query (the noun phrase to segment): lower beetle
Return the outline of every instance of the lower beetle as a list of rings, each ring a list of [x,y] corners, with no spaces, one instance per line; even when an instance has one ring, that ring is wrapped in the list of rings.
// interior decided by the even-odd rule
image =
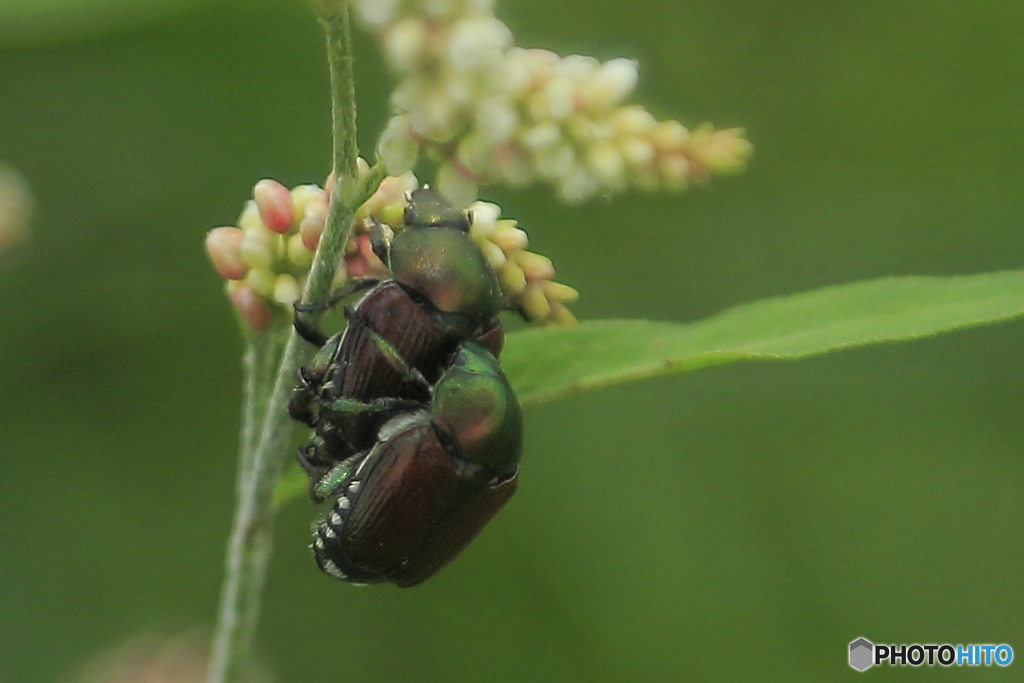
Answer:
[[[434,385],[425,387],[430,392],[430,401],[420,403],[406,399],[382,399],[362,404],[346,398],[320,405],[320,418],[330,420],[343,412],[374,412],[389,416],[378,431],[376,443],[367,451],[353,454],[324,473],[314,482],[313,493],[319,500],[335,499],[331,510],[315,527],[313,547],[317,564],[327,574],[356,583],[392,582],[404,587],[418,584],[434,574],[458,555],[517,490],[517,465],[522,451],[522,416],[520,407],[495,357],[485,349],[469,341],[458,348],[447,369]],[[414,368],[406,368],[412,381],[426,382]]]

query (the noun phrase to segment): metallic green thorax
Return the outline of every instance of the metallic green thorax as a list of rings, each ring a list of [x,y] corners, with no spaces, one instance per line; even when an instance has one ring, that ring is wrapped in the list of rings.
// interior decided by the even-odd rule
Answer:
[[[409,228],[442,227],[468,232],[470,228],[470,221],[466,213],[455,208],[444,197],[434,190],[427,188],[411,191],[409,195],[409,203],[404,212],[403,217],[405,226]]]
[[[500,288],[493,270],[479,247],[469,235],[469,219],[465,213],[454,208],[433,190],[419,190],[412,193],[410,203],[405,212],[406,229],[394,238],[387,251],[386,262],[396,281],[424,295],[439,311],[466,315],[477,325],[488,321],[500,311],[502,304]]]
[[[514,469],[521,455],[523,435],[521,408],[497,360],[488,352],[475,344],[466,343],[457,354],[450,367],[435,386],[431,406],[434,423],[442,430],[452,436],[459,445],[461,457],[499,473],[508,472]]]

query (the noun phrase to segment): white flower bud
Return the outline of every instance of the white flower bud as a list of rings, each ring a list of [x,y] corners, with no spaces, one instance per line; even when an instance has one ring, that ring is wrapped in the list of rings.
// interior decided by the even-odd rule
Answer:
[[[464,0],[466,8],[470,11],[482,14],[494,14],[495,0]]]
[[[307,248],[304,243],[303,236],[299,233],[295,233],[288,238],[287,245],[287,256],[290,263],[300,268],[307,268],[311,265],[314,255],[314,251]]]
[[[522,268],[528,281],[533,282],[549,279],[554,276],[554,269],[550,259],[542,255],[531,252],[524,251],[515,253],[514,258],[515,262]]]
[[[537,321],[542,321],[547,317],[551,310],[551,306],[540,287],[535,284],[528,284],[519,298],[520,305],[527,315],[530,320]]]
[[[508,261],[497,273],[498,280],[503,293],[509,298],[513,298],[519,295],[525,288],[527,283],[525,275],[522,268],[512,261]]]
[[[538,150],[534,156],[534,166],[538,174],[547,179],[554,180],[564,177],[571,172],[576,163],[576,156],[575,151],[571,145],[563,142],[552,147]]]
[[[627,97],[635,88],[638,78],[638,61],[622,58],[616,58],[603,63],[596,72],[587,89],[587,99],[591,107],[600,109],[610,107],[617,104]]]
[[[451,102],[453,109],[470,109],[474,107],[480,94],[480,84],[474,73],[449,70],[437,85],[436,90]]]
[[[491,159],[494,149],[493,145],[482,131],[473,130],[462,138],[458,145],[455,157],[473,176],[486,177],[492,164]]]
[[[480,16],[455,22],[451,27],[446,54],[446,59],[451,68],[460,71],[480,71],[492,63],[502,60],[505,50],[512,45],[513,35],[506,25],[495,17]]]
[[[367,160],[363,156],[358,156],[356,160],[356,173],[358,178],[366,178],[370,173],[371,168]]]
[[[244,231],[255,229],[261,229],[266,230],[266,227],[263,223],[260,217],[258,208],[254,200],[248,200],[244,206],[243,210],[236,222],[237,226]]]
[[[496,229],[489,239],[507,253],[524,249],[528,244],[528,237],[526,232],[516,226],[514,220],[503,220],[498,222]]]
[[[627,165],[632,168],[644,167],[652,164],[656,156],[656,152],[652,144],[647,140],[643,138],[630,136],[620,139],[618,142],[619,149]]]
[[[604,119],[595,119],[579,114],[570,118],[566,127],[571,137],[585,145],[597,140],[609,140],[615,136],[615,128],[611,121]]]
[[[497,245],[490,241],[485,240],[477,242],[483,253],[487,259],[492,269],[496,270],[500,268],[506,263],[507,259],[505,252]]]
[[[560,328],[573,328],[578,324],[574,315],[563,305],[558,301],[549,302],[551,307],[547,320],[548,323]]]
[[[531,84],[530,66],[525,51],[520,48],[513,48],[505,54],[505,78],[504,82],[497,84],[511,99],[522,99]]]
[[[418,156],[419,146],[409,131],[410,119],[407,114],[391,117],[377,144],[377,150],[389,173],[395,176],[403,174],[411,170],[415,165]]]
[[[397,9],[402,0],[353,0],[357,18],[370,29],[376,31],[393,20]]]
[[[456,206],[461,207],[467,206],[477,199],[478,187],[476,183],[458,170],[453,163],[449,162],[441,165],[438,169],[436,177],[436,185],[439,192]]]
[[[611,113],[610,119],[620,135],[641,135],[648,134],[657,124],[655,117],[648,111],[641,106],[634,105],[618,108]]]
[[[535,151],[540,149],[552,147],[561,140],[562,135],[562,131],[559,125],[552,121],[543,121],[522,133],[520,137],[520,142],[527,147]]]
[[[546,297],[550,301],[558,301],[562,302],[569,301],[575,301],[579,296],[579,292],[575,289],[567,285],[549,280],[544,280],[540,285]]]
[[[438,144],[442,144],[452,140],[458,131],[458,124],[457,113],[454,102],[441,91],[432,90],[424,93],[423,99],[409,112],[412,131],[420,136]]]
[[[601,184],[617,189],[621,188],[624,184],[624,177],[625,165],[621,154],[616,146],[608,141],[598,141],[590,146],[587,151],[587,166]]]
[[[574,168],[571,173],[561,175],[556,179],[559,183],[558,191],[561,198],[568,203],[580,203],[596,195],[600,186],[595,177],[581,168]]]
[[[518,145],[506,144],[499,147],[497,151],[497,166],[492,172],[492,176],[498,179],[502,179],[507,183],[513,186],[524,186],[533,180],[530,161],[524,150]]]
[[[543,122],[549,118],[549,111],[548,98],[545,92],[541,90],[528,92],[525,102],[528,120]]]
[[[509,139],[515,131],[519,121],[517,113],[508,100],[504,98],[491,98],[479,104],[476,111],[476,122],[478,127],[486,136],[491,145],[499,144]]]
[[[572,81],[564,76],[557,76],[546,84],[543,92],[546,111],[544,118],[549,117],[557,121],[562,121],[568,118],[575,110],[575,101],[576,89]]]
[[[662,183],[667,187],[671,189],[681,189],[687,187],[690,169],[689,161],[681,154],[671,154],[665,155],[659,160],[659,167]]]
[[[412,76],[400,82],[392,92],[389,98],[389,102],[393,110],[404,112],[408,112],[415,108],[432,86],[424,79],[418,76]]]
[[[581,55],[569,55],[560,59],[555,68],[555,73],[559,76],[566,78],[575,85],[579,85],[584,83],[591,79],[598,70],[600,63],[593,57]]]
[[[654,128],[650,133],[650,138],[655,147],[662,150],[672,149],[673,150],[678,149],[688,141],[690,137],[690,133],[683,125],[676,121],[669,120],[667,121],[658,122]]]
[[[468,210],[472,216],[471,232],[474,236],[478,236],[485,239],[489,239],[496,228],[498,219],[500,215],[500,206],[489,202],[477,201],[468,206]]]
[[[382,43],[384,52],[392,67],[401,72],[413,71],[422,61],[427,42],[428,32],[426,23],[418,17],[407,17],[392,26],[383,37]]]
[[[449,19],[459,14],[461,9],[462,4],[460,0],[422,0],[421,4],[424,14],[432,19],[439,20]]]
[[[261,268],[250,270],[247,274],[244,281],[254,291],[263,297],[270,298],[274,291],[277,277],[273,271]]]
[[[313,184],[300,185],[292,189],[291,192],[295,216],[300,220],[306,215],[307,207],[313,204],[320,206],[326,207],[326,192],[320,187]]]

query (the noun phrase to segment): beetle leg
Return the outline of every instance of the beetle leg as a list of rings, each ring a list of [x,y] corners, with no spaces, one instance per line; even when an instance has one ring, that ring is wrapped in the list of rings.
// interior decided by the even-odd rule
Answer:
[[[372,218],[373,224],[369,232],[370,241],[372,250],[377,257],[387,266],[389,261],[388,256],[394,234],[390,227],[383,224],[375,218]]]
[[[288,412],[292,418],[305,424],[310,427],[316,427],[316,419],[311,410],[313,403],[317,397],[315,382],[309,375],[308,368],[300,367],[298,372],[299,382],[294,390],[288,405]]]
[[[325,301],[305,303],[297,299],[293,304],[293,325],[297,333],[305,340],[316,346],[321,346],[329,339],[317,326],[315,322],[308,321],[302,313],[320,313],[333,307],[340,301],[354,294],[377,285],[380,281],[374,278],[359,278],[351,281],[332,292]]]
[[[351,307],[346,307],[344,311],[346,319],[349,325],[359,325],[373,341],[389,365],[402,376],[405,381],[417,384],[429,394],[431,390],[431,385],[421,372],[414,367],[410,366],[390,342],[356,315]]]
[[[359,466],[363,463],[372,452],[372,450],[357,453],[341,461],[322,474],[312,486],[312,496],[319,501],[325,500],[341,487],[347,483],[358,470]]]
[[[332,400],[317,399],[319,404],[320,414],[328,413],[326,420],[330,423],[333,412],[334,416],[363,413],[377,413],[398,412],[403,410],[423,408],[423,403],[409,399],[385,397],[366,401],[361,401],[344,397]]]
[[[296,458],[301,467],[305,470],[308,475],[312,477],[319,477],[323,471],[323,466],[316,463],[319,459],[316,453],[317,449],[315,445],[311,443],[307,443],[297,451]]]

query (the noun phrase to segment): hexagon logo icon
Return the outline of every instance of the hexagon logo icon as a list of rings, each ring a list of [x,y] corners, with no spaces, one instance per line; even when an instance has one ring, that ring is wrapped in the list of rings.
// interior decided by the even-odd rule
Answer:
[[[849,644],[849,665],[853,668],[862,672],[873,665],[873,643],[861,637]]]

